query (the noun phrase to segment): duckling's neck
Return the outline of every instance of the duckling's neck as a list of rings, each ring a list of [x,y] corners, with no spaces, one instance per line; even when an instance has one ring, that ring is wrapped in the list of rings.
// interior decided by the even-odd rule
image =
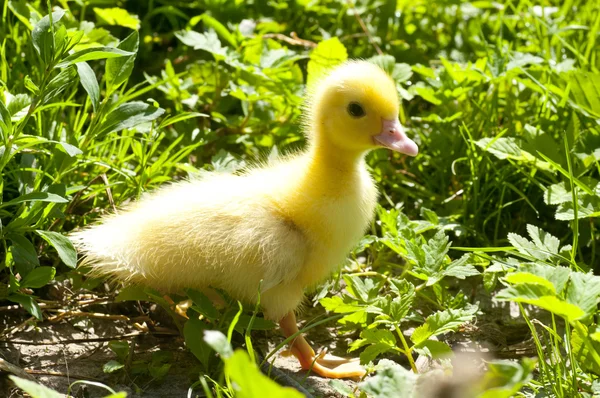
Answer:
[[[363,160],[366,152],[362,151],[354,151],[341,148],[325,138],[315,138],[315,141],[310,143],[307,155],[308,155],[311,169],[320,174],[337,176],[350,175],[355,174],[364,164]]]

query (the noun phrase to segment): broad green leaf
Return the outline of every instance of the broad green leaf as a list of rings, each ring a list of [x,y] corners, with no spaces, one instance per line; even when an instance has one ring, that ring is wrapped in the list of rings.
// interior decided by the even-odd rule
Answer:
[[[15,15],[19,20],[22,23],[30,30],[33,30],[33,26],[30,21],[31,15],[30,11],[25,0],[17,0],[19,1],[10,0],[8,3],[8,7]]]
[[[15,385],[21,389],[34,398],[62,398],[65,396],[49,388],[35,382],[21,378],[11,375],[7,376],[15,383]]]
[[[119,362],[114,360],[111,360],[104,364],[102,368],[104,373],[105,373],[109,374],[117,371],[125,367],[125,365]]]
[[[211,349],[207,343],[203,339],[204,332],[207,328],[207,325],[197,317],[192,317],[186,321],[183,332],[186,345],[188,348],[205,367],[208,366],[211,353]]]
[[[330,70],[336,66],[346,61],[348,58],[347,50],[337,37],[335,37],[319,42],[317,46],[310,54],[310,59],[307,68],[308,73],[307,82],[307,86],[311,86],[320,79]]]
[[[87,92],[92,104],[94,111],[96,111],[98,107],[99,103],[100,89],[94,72],[90,66],[85,62],[79,62],[75,64],[80,78],[80,81],[86,92]]]
[[[45,16],[37,22],[32,31],[32,41],[34,46],[44,63],[49,64],[52,60],[54,56],[54,38],[51,27],[64,17],[65,11],[61,9],[52,13],[52,25],[50,21],[50,15]]]
[[[105,75],[107,86],[107,91],[111,93],[128,79],[131,74],[139,47],[139,35],[137,31],[134,31],[126,38],[118,44],[117,48],[126,51],[130,52],[134,55],[107,59],[105,70],[106,71]]]
[[[74,157],[83,154],[83,152],[77,147],[73,145],[69,144],[65,142],[57,142],[58,146],[63,149],[65,153],[67,153],[70,157]]]
[[[210,319],[217,319],[220,315],[219,311],[216,309],[211,301],[206,295],[199,291],[194,289],[186,289],[186,294],[191,298],[193,302],[198,308],[201,314],[205,316]]]
[[[122,361],[125,361],[129,355],[130,351],[130,346],[128,342],[127,341],[113,340],[108,343],[108,348],[116,354],[118,359]]]
[[[100,20],[109,25],[117,25],[129,28],[135,30],[139,30],[140,26],[140,21],[137,15],[131,14],[127,12],[127,10],[118,7],[112,8],[100,8],[94,7],[93,9],[96,14]]]
[[[21,120],[27,113],[29,109],[31,103],[31,99],[28,95],[24,94],[18,94],[14,96],[10,95],[7,91],[4,94],[7,100],[7,109],[11,116],[12,122],[17,122]]]
[[[19,293],[14,293],[8,296],[8,300],[20,304],[32,315],[39,320],[42,320],[42,314],[41,309],[35,300],[32,296]]]
[[[43,94],[42,104],[45,104],[49,101],[57,99],[61,93],[70,87],[77,83],[77,73],[76,68],[72,66],[64,68],[50,81]]]
[[[71,65],[91,60],[95,60],[127,56],[132,56],[134,53],[113,47],[93,47],[81,50],[68,56],[55,66],[55,68],[64,68]]]
[[[386,344],[382,343],[375,343],[370,345],[361,352],[359,356],[361,364],[367,364],[375,360],[380,355],[392,350],[392,347]]]
[[[76,268],[77,264],[77,252],[70,240],[65,236],[57,232],[38,230],[35,231],[40,236],[56,249],[60,258],[64,264],[71,268]]]
[[[241,350],[236,350],[230,358],[225,361],[225,371],[235,383],[234,387],[236,391],[235,396],[241,398],[269,397],[270,398],[302,398],[305,396],[296,390],[290,387],[283,387],[278,384],[261,373],[256,364],[251,361],[247,353]]]
[[[130,301],[147,300],[148,296],[145,291],[144,287],[133,285],[126,287],[119,291],[119,292],[115,298],[115,302]]]
[[[120,105],[109,113],[99,128],[98,135],[102,135],[117,131],[134,127],[140,124],[152,121],[158,118],[164,113],[164,109],[155,107],[143,102],[136,102],[128,102]]]
[[[11,251],[17,272],[21,274],[21,276],[25,276],[35,268],[40,265],[35,247],[33,245],[25,236],[17,234],[10,234],[6,237],[12,242]]]
[[[502,301],[510,301],[529,304],[539,307],[553,313],[566,319],[570,322],[581,318],[585,316],[584,310],[576,305],[569,303],[555,295],[554,288],[550,289],[548,286],[537,284],[524,283],[512,286],[500,291],[494,299]]]
[[[204,330],[204,341],[213,349],[224,359],[228,359],[233,355],[233,351],[231,346],[226,337],[221,331]]]
[[[407,81],[411,77],[413,73],[410,65],[402,63],[397,63],[394,57],[390,55],[377,55],[367,60],[381,67],[387,73],[393,78],[396,83],[401,83]]]
[[[453,352],[450,346],[444,342],[433,340],[426,340],[426,341],[417,346],[415,346],[414,350],[421,355],[427,355],[433,359],[446,358],[452,356]]]
[[[519,364],[515,361],[503,360],[498,360],[488,363],[488,369],[483,378],[481,386],[483,392],[476,397],[478,398],[510,398],[515,396],[518,391],[532,379],[532,373],[536,366],[537,361],[529,358],[522,358]]]
[[[579,70],[568,73],[568,80],[571,88],[570,97],[573,103],[580,109],[591,115],[593,118],[600,118],[600,74],[596,73]]]
[[[385,398],[398,397],[400,393],[403,398],[416,398],[417,375],[397,364],[387,359],[382,359],[377,366],[377,371],[376,375],[359,384],[359,388],[362,392],[367,393],[369,397],[376,398]]]
[[[26,275],[20,283],[21,287],[30,288],[40,288],[44,286],[53,279],[56,273],[56,269],[54,267],[42,266],[34,269]]]
[[[431,87],[421,86],[412,86],[410,92],[414,91],[414,94],[418,95],[427,101],[435,105],[441,105],[442,101],[436,96],[435,92]]]
[[[506,282],[514,285],[523,284],[538,284],[544,286],[547,290],[553,294],[557,294],[554,286],[551,282],[544,278],[540,276],[535,275],[528,272],[514,272],[509,274],[504,278]]]

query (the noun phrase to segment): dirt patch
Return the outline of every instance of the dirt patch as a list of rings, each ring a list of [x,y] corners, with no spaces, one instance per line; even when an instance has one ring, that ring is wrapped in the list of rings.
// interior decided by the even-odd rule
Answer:
[[[69,385],[77,380],[86,380],[100,382],[118,391],[126,391],[130,397],[186,397],[190,386],[197,381],[201,370],[198,360],[185,348],[184,340],[173,331],[174,335],[160,335],[141,333],[127,321],[108,319],[86,319],[85,330],[81,328],[81,320],[74,319],[57,322],[39,322],[0,340],[0,357],[28,372],[40,383],[64,394],[68,391]],[[171,353],[170,368],[166,376],[159,380],[154,379],[149,375],[133,375],[121,371],[114,374],[103,373],[103,365],[117,357],[107,344],[112,340],[128,341],[134,349],[130,359],[131,363],[147,364],[152,362],[153,352]],[[278,352],[270,362],[275,369],[270,375],[282,385],[300,386],[315,397],[340,397],[329,385],[329,381],[302,371],[295,357],[287,357]],[[345,350],[336,348],[331,334],[326,329],[314,330],[307,337],[316,347],[328,346],[329,351],[337,355],[344,355]],[[257,351],[268,355],[283,339],[276,330],[261,333],[255,343]],[[81,384],[73,387],[71,394],[75,396],[100,397],[108,395],[108,391],[99,387]],[[0,373],[0,396],[19,397],[23,395],[12,384],[4,373]],[[27,319],[22,316],[13,316],[9,321],[5,318],[3,326],[7,332]],[[345,381],[349,386],[354,387],[356,382]],[[201,390],[195,390],[196,394],[202,396]],[[133,334],[140,334],[135,337],[127,337]]]

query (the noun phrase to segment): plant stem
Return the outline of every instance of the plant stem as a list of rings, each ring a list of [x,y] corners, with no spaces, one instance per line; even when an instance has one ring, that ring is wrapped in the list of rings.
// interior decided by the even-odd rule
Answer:
[[[412,369],[414,373],[418,373],[418,371],[414,360],[412,356],[412,351],[409,347],[404,336],[402,332],[399,328],[397,324],[395,325],[394,326],[395,330],[399,337],[400,341],[401,341],[404,348],[404,351],[408,359]]]

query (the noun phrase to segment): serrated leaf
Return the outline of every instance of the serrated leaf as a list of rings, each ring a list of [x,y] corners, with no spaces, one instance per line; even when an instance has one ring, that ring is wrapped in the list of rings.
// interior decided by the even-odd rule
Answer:
[[[26,275],[20,283],[21,287],[30,288],[40,288],[44,286],[53,279],[56,273],[56,269],[54,267],[42,266],[34,269]]]
[[[572,272],[569,285],[567,289],[567,294],[566,298],[567,302],[572,304],[581,309],[586,317],[592,316],[597,310],[597,305],[600,301],[600,277],[595,275],[578,272]],[[580,319],[578,317],[573,319]]]
[[[78,63],[93,60],[103,59],[135,55],[133,53],[128,51],[124,51],[118,48],[112,47],[94,47],[90,48],[87,48],[74,53],[68,56],[55,66],[55,68],[64,68]]]
[[[596,362],[588,344],[584,343],[586,338],[591,339],[590,343],[597,353],[600,353],[600,343],[591,338],[592,334],[597,334],[599,331],[597,325],[592,325],[588,328],[586,325],[581,325],[583,330],[579,330],[578,328],[573,328],[571,335],[571,346],[573,353],[579,364],[583,369],[600,377],[600,366]]]
[[[359,389],[373,398],[384,398],[397,397],[399,393],[404,398],[416,398],[416,393],[417,375],[397,364],[387,359],[382,359],[377,366],[377,371],[376,375],[359,384]]]
[[[511,137],[502,137],[498,138],[486,137],[475,142],[476,145],[500,159],[510,159],[534,165],[538,168],[544,170],[550,170],[550,165],[546,162],[537,158],[530,153],[520,148],[515,138]]]
[[[459,279],[464,279],[471,276],[475,276],[481,273],[472,265],[467,263],[471,258],[471,254],[465,254],[460,258],[453,261],[444,268],[443,273],[444,276],[448,276],[455,277]]]
[[[554,205],[572,201],[572,193],[566,189],[565,182],[554,184],[547,187],[544,193],[544,203]]]
[[[414,330],[411,339],[416,346],[423,343],[430,338],[447,332],[456,330],[461,325],[472,320],[478,308],[476,307],[465,309],[449,309],[437,312],[427,318],[425,323]]]
[[[96,76],[94,72],[90,66],[85,62],[79,62],[75,64],[80,78],[80,81],[86,92],[87,92],[93,107],[94,111],[96,111],[98,107],[99,103],[100,91]]]
[[[527,226],[527,230],[532,240],[536,246],[542,251],[546,252],[546,255],[555,254],[559,253],[560,240],[552,235],[535,226],[528,224]]]
[[[60,258],[64,264],[71,268],[76,268],[77,264],[77,252],[71,241],[65,236],[59,233],[50,231],[36,230],[36,233],[49,243],[50,245],[56,249]]]
[[[546,252],[548,250],[544,247],[540,250],[534,243],[523,237],[517,234],[513,233],[509,233],[507,237],[510,243],[516,248],[518,252],[534,259],[538,259],[543,261],[549,259],[553,255]]]

